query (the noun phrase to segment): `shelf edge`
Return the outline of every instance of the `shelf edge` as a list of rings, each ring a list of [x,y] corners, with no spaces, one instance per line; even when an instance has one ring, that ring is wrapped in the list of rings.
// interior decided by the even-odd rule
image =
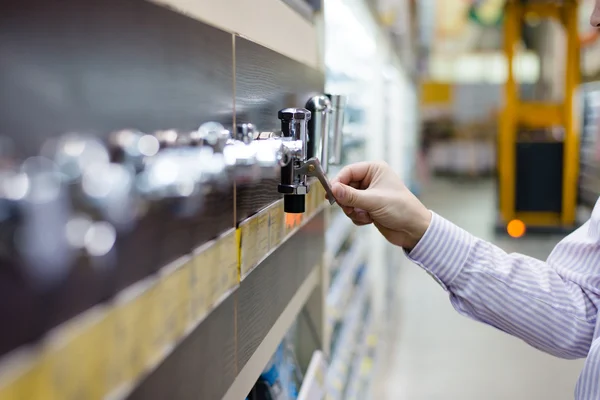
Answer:
[[[246,398],[254,385],[260,374],[274,353],[278,346],[314,290],[318,286],[319,278],[319,269],[316,265],[299,288],[293,297],[249,360],[238,374],[238,375],[223,398],[223,400],[238,400]]]

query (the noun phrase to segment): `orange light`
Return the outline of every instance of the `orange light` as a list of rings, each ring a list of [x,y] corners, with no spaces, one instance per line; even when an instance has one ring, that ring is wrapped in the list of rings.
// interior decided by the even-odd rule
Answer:
[[[299,225],[300,225],[302,218],[302,214],[294,214],[286,213],[285,218],[286,229],[292,229]]]
[[[525,233],[526,231],[526,227],[523,221],[519,220],[513,220],[508,223],[507,228],[507,232],[510,236],[514,238],[518,238],[522,237]]]

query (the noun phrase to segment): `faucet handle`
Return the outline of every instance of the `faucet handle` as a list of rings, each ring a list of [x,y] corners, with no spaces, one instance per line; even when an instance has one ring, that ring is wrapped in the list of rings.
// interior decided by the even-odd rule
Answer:
[[[336,202],[335,198],[333,194],[332,188],[330,183],[321,164],[317,158],[313,157],[305,162],[299,170],[298,168],[298,172],[307,176],[316,177],[324,188],[327,194],[327,197],[330,204],[334,204]]]
[[[334,165],[341,165],[343,140],[343,127],[345,120],[345,112],[347,105],[347,100],[346,96],[329,94],[326,96],[330,98],[332,109],[332,123],[330,127],[331,131],[331,139],[332,141],[331,146],[333,154],[330,155],[329,164]]]

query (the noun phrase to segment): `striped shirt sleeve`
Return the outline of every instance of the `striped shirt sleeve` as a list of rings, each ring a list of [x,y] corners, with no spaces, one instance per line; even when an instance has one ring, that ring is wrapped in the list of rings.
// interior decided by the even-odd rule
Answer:
[[[562,358],[578,358],[587,356],[593,336],[597,311],[593,300],[599,300],[597,295],[582,288],[577,282],[565,278],[554,265],[519,254],[508,254],[490,243],[477,238],[433,212],[432,221],[426,233],[416,246],[409,254],[409,258],[427,271],[449,292],[452,305],[462,314],[518,337],[535,347],[546,352]]]

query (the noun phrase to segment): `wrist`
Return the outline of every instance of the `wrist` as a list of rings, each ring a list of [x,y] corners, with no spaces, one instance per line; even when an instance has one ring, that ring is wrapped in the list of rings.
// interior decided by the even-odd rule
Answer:
[[[430,210],[423,208],[422,212],[418,213],[418,217],[414,219],[414,223],[408,235],[410,239],[407,247],[404,248],[408,251],[412,250],[420,241],[428,230],[431,223],[432,217],[432,213]]]

